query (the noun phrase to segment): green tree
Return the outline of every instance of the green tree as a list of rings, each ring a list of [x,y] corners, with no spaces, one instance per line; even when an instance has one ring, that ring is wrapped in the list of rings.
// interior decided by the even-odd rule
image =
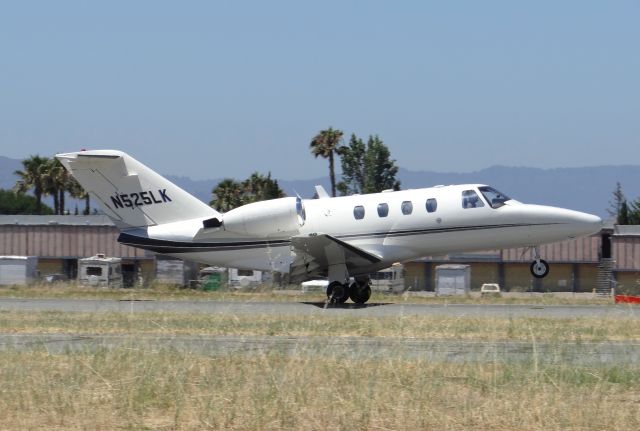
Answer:
[[[48,158],[37,155],[33,155],[22,161],[23,169],[14,172],[19,178],[14,187],[14,191],[20,194],[23,194],[32,189],[36,200],[36,204],[34,210],[36,214],[41,214],[42,208],[42,197],[45,192],[46,184],[45,184],[47,173],[47,166],[49,162]]]
[[[255,171],[249,178],[242,183],[243,191],[243,204],[265,200],[273,199],[283,197],[285,196],[284,192],[280,189],[277,180],[271,179],[271,174],[270,172],[265,176]]]
[[[69,186],[69,176],[66,170],[60,162],[57,159],[54,158],[48,159],[43,168],[44,182],[44,194],[52,196],[54,200],[54,213],[62,215],[65,214],[65,194]]]
[[[342,178],[340,183],[338,183],[337,188],[343,196],[363,193],[365,186],[366,171],[365,162],[366,147],[363,141],[354,134],[352,134],[348,145],[341,150],[341,158]]]
[[[316,158],[320,156],[329,160],[329,175],[330,179],[332,196],[336,196],[336,185],[334,165],[334,154],[340,155],[343,147],[339,146],[342,140],[343,134],[341,130],[335,130],[330,127],[328,129],[320,131],[312,140],[310,144],[310,148],[312,153]]]
[[[210,202],[210,205],[220,212],[226,212],[236,207],[243,205],[242,194],[243,196],[242,184],[230,178],[225,178],[212,190],[213,198]]]
[[[220,182],[212,191],[213,196],[210,205],[221,212],[226,212],[234,208],[250,203],[265,200],[278,198],[286,196],[280,188],[277,181],[272,179],[270,172],[265,176],[255,171],[249,178],[241,182],[228,178]]]
[[[377,135],[370,136],[365,147],[362,140],[353,135],[348,146],[342,148],[341,161],[343,174],[341,183],[337,186],[343,195],[358,193],[376,193],[387,189],[400,190],[400,182],[396,178],[398,168],[395,164],[395,160],[391,159],[389,149]]]
[[[388,148],[377,135],[369,137],[367,144],[367,151],[365,157],[366,175],[364,193],[374,193],[389,189],[396,190],[400,190],[400,181],[395,178],[399,168],[395,164],[395,160],[390,159],[390,152]]]
[[[621,183],[617,181],[615,190],[612,192],[613,198],[609,203],[610,207],[606,210],[610,216],[615,218],[617,224],[627,224],[622,222],[621,221],[621,213],[623,208],[623,204],[626,205],[627,203],[622,188]]]
[[[628,204],[626,200],[623,200],[620,206],[619,212],[618,213],[616,217],[616,224],[622,225],[626,225],[630,224],[629,213],[629,208]]]
[[[39,211],[36,211],[37,202],[35,197],[9,190],[0,189],[0,214],[9,215],[45,214],[49,215],[53,213],[52,209],[46,205],[42,204],[41,203]]]
[[[80,199],[84,200],[85,206],[83,213],[85,215],[90,215],[90,194],[84,190],[74,177],[69,176],[66,190],[69,192],[70,196],[76,199]],[[77,205],[76,207],[76,214],[77,212]]]
[[[640,198],[636,200],[628,205],[629,207],[628,214],[629,212],[628,220],[628,224],[635,225],[640,225]]]

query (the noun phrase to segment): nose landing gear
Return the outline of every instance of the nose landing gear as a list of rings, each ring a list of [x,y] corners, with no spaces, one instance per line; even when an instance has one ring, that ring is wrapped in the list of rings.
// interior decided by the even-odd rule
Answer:
[[[549,272],[549,264],[544,260],[540,258],[539,250],[538,247],[534,247],[535,255],[535,261],[531,264],[530,269],[532,275],[536,278],[540,279],[546,277]]]
[[[549,272],[549,267],[548,263],[544,260],[540,259],[535,261],[531,264],[530,269],[532,275],[537,278],[544,278]]]

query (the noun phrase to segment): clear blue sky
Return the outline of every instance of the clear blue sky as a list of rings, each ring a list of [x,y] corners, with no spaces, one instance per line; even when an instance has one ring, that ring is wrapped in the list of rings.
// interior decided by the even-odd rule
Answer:
[[[123,150],[163,173],[185,175],[200,179],[227,176],[244,178],[254,171],[271,171],[276,178],[297,179],[326,176],[327,161],[312,159],[307,144],[318,131],[329,126],[360,135],[379,134],[400,166],[410,169],[467,172],[497,164],[545,167],[640,164],[640,2],[636,1],[324,1],[273,1],[106,1],[4,1],[0,3],[0,154],[15,158],[88,148],[115,148]]]

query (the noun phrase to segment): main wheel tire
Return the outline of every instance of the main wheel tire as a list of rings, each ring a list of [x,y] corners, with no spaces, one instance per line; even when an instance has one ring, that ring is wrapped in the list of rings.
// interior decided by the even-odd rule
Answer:
[[[349,297],[349,292],[348,285],[341,283],[337,281],[333,281],[335,282],[330,283],[327,289],[327,296],[332,303],[341,304],[345,302]]]
[[[371,287],[367,284],[363,286],[357,283],[353,283],[350,287],[349,292],[349,296],[352,301],[357,304],[364,304],[370,299],[371,295]]]
[[[547,276],[549,272],[549,267],[548,263],[544,260],[540,259],[539,261],[535,261],[531,264],[530,269],[532,275],[536,278],[543,278]]]

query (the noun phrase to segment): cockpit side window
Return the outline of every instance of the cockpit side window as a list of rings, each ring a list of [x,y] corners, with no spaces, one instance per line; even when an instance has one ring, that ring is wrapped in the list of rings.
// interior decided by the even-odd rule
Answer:
[[[484,207],[484,203],[479,197],[477,193],[473,190],[466,190],[462,192],[462,207],[466,209],[469,208],[475,208]]]
[[[496,209],[504,206],[506,201],[510,200],[510,198],[502,193],[491,187],[485,186],[479,188],[480,192],[481,192],[486,200],[492,208]]]

